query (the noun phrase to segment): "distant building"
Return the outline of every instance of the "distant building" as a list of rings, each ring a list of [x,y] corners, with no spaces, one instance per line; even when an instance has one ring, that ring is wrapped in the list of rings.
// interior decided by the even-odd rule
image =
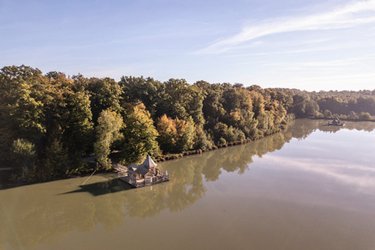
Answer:
[[[138,165],[133,163],[128,166],[126,175],[121,178],[124,181],[135,187],[141,187],[146,185],[150,185],[170,180],[167,172],[163,173],[159,169],[153,159],[148,155],[142,164]]]
[[[333,126],[344,126],[344,123],[338,118],[334,118],[331,122],[330,121],[328,125]]]

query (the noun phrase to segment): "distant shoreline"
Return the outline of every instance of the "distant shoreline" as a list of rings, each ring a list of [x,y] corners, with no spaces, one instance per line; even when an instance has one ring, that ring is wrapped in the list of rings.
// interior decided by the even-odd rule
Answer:
[[[344,121],[357,122],[375,122],[375,119],[366,120],[364,119],[353,119],[343,118],[341,119],[340,117],[340,120]],[[324,118],[318,118],[313,117],[309,118],[297,118],[300,119],[304,119],[319,120],[331,120],[335,118],[328,118],[322,117]]]

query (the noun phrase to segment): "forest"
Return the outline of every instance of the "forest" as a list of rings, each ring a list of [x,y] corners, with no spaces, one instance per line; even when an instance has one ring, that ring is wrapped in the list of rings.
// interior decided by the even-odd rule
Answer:
[[[94,169],[111,170],[113,161],[127,164],[141,161],[147,153],[160,161],[176,155],[182,156],[251,141],[276,133],[285,128],[290,120],[297,118],[329,119],[336,117],[349,120],[375,120],[375,91],[332,91],[310,92],[294,89],[272,88],[262,88],[256,85],[247,86],[240,84],[218,83],[213,84],[203,81],[198,81],[192,84],[183,79],[173,79],[163,82],[147,77],[124,76],[118,81],[108,77],[103,78],[87,77],[81,75],[69,76],[60,72],[50,72],[45,74],[38,69],[23,65],[3,67],[0,71],[0,159],[1,167],[13,169],[13,178],[27,182],[44,181],[73,175],[89,173]]]

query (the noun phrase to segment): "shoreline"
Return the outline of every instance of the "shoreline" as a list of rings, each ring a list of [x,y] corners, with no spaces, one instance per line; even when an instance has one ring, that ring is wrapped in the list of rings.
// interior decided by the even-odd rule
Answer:
[[[237,146],[246,144],[260,140],[272,135],[277,134],[282,132],[287,128],[285,127],[279,131],[274,133],[269,134],[263,137],[255,139],[256,140],[247,139],[240,141],[231,142],[223,144],[216,146],[216,145],[209,149],[202,150],[202,149],[186,151],[181,153],[162,155],[154,158],[157,163],[181,159],[189,156],[200,155],[207,152],[213,151],[224,148]],[[93,175],[104,174],[116,174],[115,169],[108,170],[102,169],[94,169],[93,167],[92,171],[80,174],[74,175],[69,175],[62,177],[60,177],[45,181],[26,182],[18,181],[13,182],[11,181],[0,186],[0,190],[2,190],[24,186],[44,183],[61,180],[76,178],[81,178],[90,176],[94,172],[96,173]],[[354,120],[342,119],[340,120],[351,122],[375,122],[375,120]],[[290,122],[301,119],[314,120],[331,120],[331,118],[298,118]]]
[[[237,146],[246,144],[257,141],[276,134],[280,133],[286,129],[285,127],[279,131],[254,140],[247,139],[240,141],[231,142],[213,147],[209,149],[203,150],[202,149],[196,150],[192,150],[181,153],[173,154],[169,154],[155,157],[155,162],[159,163],[169,161],[176,160],[187,157],[191,156],[200,155],[207,152],[214,151],[219,149]],[[69,175],[52,179],[45,181],[26,182],[18,181],[14,182],[6,183],[2,186],[0,186],[0,191],[3,190],[20,187],[51,182],[56,181],[69,179],[78,178],[88,177],[92,175],[105,174],[116,174],[115,169],[108,170],[102,169],[92,169],[92,171],[76,175]],[[117,163],[112,163],[115,164]],[[94,173],[96,174],[91,174]]]
[[[359,119],[339,118],[341,121],[356,122],[375,122],[375,119],[368,120],[360,119]],[[299,119],[303,119],[320,120],[331,120],[335,118],[321,118],[311,117],[309,118],[297,118]]]

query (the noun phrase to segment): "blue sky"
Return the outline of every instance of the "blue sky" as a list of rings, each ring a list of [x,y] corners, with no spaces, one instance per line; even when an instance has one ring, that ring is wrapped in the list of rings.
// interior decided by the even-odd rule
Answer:
[[[333,89],[375,89],[375,0],[362,1],[342,0],[232,0],[182,1],[162,0],[86,1],[0,0],[0,66],[26,64],[40,69],[45,72],[56,70],[72,75],[79,73],[89,76],[108,76],[118,79],[123,75],[150,76],[160,80],[166,80],[170,78],[184,78],[192,83],[198,80],[206,80],[213,83],[219,82],[242,83],[246,85],[257,84],[263,87],[290,87],[310,90]]]

